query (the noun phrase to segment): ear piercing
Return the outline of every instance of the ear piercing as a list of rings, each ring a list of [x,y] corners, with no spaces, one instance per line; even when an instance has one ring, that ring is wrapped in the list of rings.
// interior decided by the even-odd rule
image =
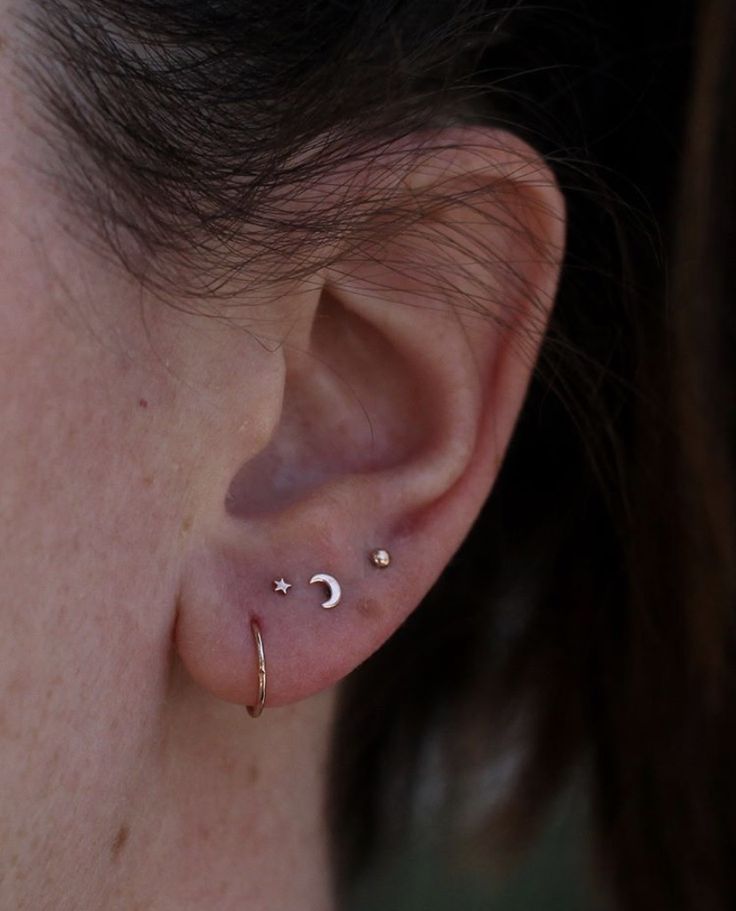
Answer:
[[[341,599],[341,587],[339,583],[333,576],[322,573],[318,573],[309,580],[309,584],[322,583],[326,585],[329,592],[329,596],[327,600],[322,602],[321,606],[326,609],[330,609],[338,605]]]
[[[370,552],[369,558],[373,566],[380,568],[385,568],[389,566],[391,561],[391,555],[385,548],[377,548]]]
[[[310,578],[309,584],[322,583],[326,585],[330,596],[321,606],[326,609],[331,609],[340,603],[342,593],[340,584],[334,576],[324,573],[317,573]],[[368,557],[373,566],[377,568],[387,568],[391,562],[391,554],[384,548],[376,548],[369,553]],[[274,591],[286,595],[293,584],[282,578],[273,581]]]
[[[340,584],[334,576],[323,573],[317,573],[309,580],[309,584],[322,583],[326,585],[329,593],[328,599],[322,603],[322,607],[326,609],[330,609],[336,606],[340,602],[342,593]],[[285,581],[283,577],[273,582],[274,592],[279,592],[285,595],[288,593],[288,589],[292,587],[291,583]]]
[[[251,622],[251,630],[253,637],[257,660],[258,696],[256,704],[246,707],[250,716],[256,718],[260,716],[265,705],[267,676],[265,654],[262,636],[258,622],[254,618]],[[330,597],[320,605],[326,609],[330,609],[340,604],[342,593],[341,586],[334,576],[324,573],[317,573],[310,578],[309,584],[323,583],[327,588]],[[370,552],[368,556],[372,565],[377,568],[387,568],[391,562],[391,555],[385,548],[376,548]],[[274,592],[286,595],[293,585],[282,577],[273,581]]]
[[[253,706],[247,706],[247,711],[251,717],[256,718],[260,716],[264,708],[266,697],[266,668],[265,655],[262,638],[259,626],[256,620],[251,620],[251,630],[253,635],[256,652],[258,669],[258,696],[257,703]]]

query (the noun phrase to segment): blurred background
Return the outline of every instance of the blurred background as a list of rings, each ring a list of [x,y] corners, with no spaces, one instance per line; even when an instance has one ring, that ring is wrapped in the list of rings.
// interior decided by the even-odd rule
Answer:
[[[570,789],[557,803],[545,827],[528,852],[504,873],[469,863],[465,866],[450,860],[434,846],[432,830],[421,833],[403,855],[387,861],[358,887],[348,911],[490,911],[603,911],[603,903],[598,899],[590,869],[590,852],[587,817],[580,789]]]

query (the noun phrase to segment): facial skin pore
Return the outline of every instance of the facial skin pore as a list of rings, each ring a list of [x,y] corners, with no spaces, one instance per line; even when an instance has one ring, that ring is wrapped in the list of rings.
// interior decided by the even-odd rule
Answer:
[[[474,318],[468,326],[434,307],[422,322],[416,309],[381,310],[366,290],[370,277],[348,269],[251,297],[225,320],[182,312],[157,300],[99,250],[80,243],[65,214],[62,189],[40,176],[38,135],[28,94],[12,63],[16,48],[8,1],[0,0],[0,145],[0,685],[0,906],[25,911],[200,911],[329,909],[330,889],[323,822],[327,751],[337,684],[413,611],[460,543],[491,487],[524,395],[532,365],[506,357],[497,325]],[[549,216],[539,234],[552,253],[530,280],[550,307],[561,255],[564,209],[556,188],[530,180],[522,192],[539,197]],[[257,722],[243,708],[254,699],[255,669],[247,616],[255,610],[262,617],[274,699]],[[332,612],[319,609],[323,594],[305,581],[319,571],[333,571],[344,583],[343,602]],[[400,572],[371,570],[363,559],[373,546],[396,546]],[[341,371],[373,417],[373,436],[346,385],[333,377]],[[294,584],[287,597],[272,594],[270,581],[283,575]],[[538,330],[542,317],[529,311],[526,326]],[[477,162],[459,165],[460,173],[483,171]],[[373,458],[355,461],[373,439]],[[509,152],[494,159],[511,173]],[[323,473],[308,474],[309,454]],[[330,435],[314,435],[333,419]],[[234,490],[237,509],[225,508]]]

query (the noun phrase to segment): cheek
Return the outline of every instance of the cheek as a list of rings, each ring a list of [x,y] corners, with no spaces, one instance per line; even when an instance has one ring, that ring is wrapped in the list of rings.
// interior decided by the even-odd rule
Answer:
[[[77,245],[72,246],[54,223],[37,225],[48,205],[19,180],[0,181],[0,627],[0,907],[47,908],[53,895],[55,911],[106,907],[128,820],[146,815],[168,749],[164,737],[177,592],[201,511],[224,510],[224,497],[238,466],[269,439],[283,384],[283,363],[245,333],[225,331],[216,323],[187,322],[157,301],[148,303],[142,320],[139,289]],[[17,229],[29,210],[34,222]]]
[[[36,307],[16,281],[14,298],[3,300],[3,348],[0,361],[0,693],[0,788],[3,794],[0,828],[0,879],[18,877],[41,857],[46,881],[36,875],[38,889],[57,891],[91,849],[112,841],[136,792],[137,775],[147,751],[155,750],[155,714],[165,694],[178,567],[177,536],[181,534],[181,487],[186,471],[171,471],[176,456],[167,427],[173,399],[164,381],[146,378],[118,351],[60,325],[50,308]],[[73,895],[85,878],[76,875],[73,891]]]

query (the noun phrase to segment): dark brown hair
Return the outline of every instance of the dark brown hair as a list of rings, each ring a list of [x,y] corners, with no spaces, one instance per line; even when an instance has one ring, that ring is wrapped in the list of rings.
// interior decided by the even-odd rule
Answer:
[[[336,196],[296,220],[280,189],[305,187],[358,154],[370,154],[412,130],[460,116],[511,127],[546,154],[567,196],[570,242],[553,322],[501,476],[476,526],[428,598],[389,643],[346,682],[335,736],[331,816],[339,880],[348,885],[398,836],[430,754],[443,757],[446,803],[457,808],[482,797],[461,783],[499,756],[514,756],[515,772],[507,799],[482,826],[494,844],[521,845],[572,772],[586,774],[597,823],[599,868],[619,907],[655,911],[727,909],[736,902],[731,856],[736,846],[734,640],[733,278],[727,268],[736,210],[734,112],[736,22],[728,0],[704,3],[693,59],[694,10],[689,2],[621,3],[608,12],[581,0],[539,5],[478,0],[314,0],[28,0],[32,76],[48,141],[68,196],[96,215],[97,232],[135,274],[155,287],[215,299],[236,279],[265,275],[274,253],[309,268],[310,253],[327,234],[368,231],[379,197],[356,214]]]
[[[628,262],[613,268],[626,281],[602,305],[600,275],[566,275],[551,331],[571,340],[570,351],[543,350],[542,359],[563,379],[563,396],[549,400],[550,373],[538,372],[501,477],[477,525],[425,604],[392,642],[357,674],[345,696],[337,749],[342,807],[361,808],[347,851],[354,865],[396,833],[397,799],[410,793],[427,729],[444,732],[449,780],[469,763],[513,750],[518,764],[507,802],[488,822],[491,844],[528,838],[556,793],[574,771],[586,773],[596,822],[598,866],[617,906],[634,909],[724,911],[736,902],[736,880],[732,860],[736,842],[736,693],[734,689],[734,627],[736,531],[734,520],[734,283],[728,260],[736,213],[736,21],[733,6],[715,0],[701,11],[693,62],[687,39],[691,25],[684,7],[670,6],[669,30],[657,8],[647,35],[636,20],[638,48],[660,67],[660,73],[642,65],[635,46],[625,54],[632,102],[641,105],[628,124],[611,124],[614,168],[645,191],[663,236],[648,255],[621,208],[618,212]],[[601,263],[600,256],[578,252],[583,226],[597,223],[573,195],[570,238],[573,263]],[[479,796],[454,787],[447,794],[471,801]],[[621,201],[632,195],[610,175]],[[569,386],[582,395],[569,413]],[[578,97],[585,114],[585,84]]]

